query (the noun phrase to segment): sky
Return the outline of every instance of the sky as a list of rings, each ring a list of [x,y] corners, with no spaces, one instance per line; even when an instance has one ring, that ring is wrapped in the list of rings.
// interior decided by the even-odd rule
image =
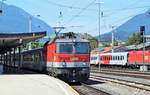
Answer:
[[[40,15],[40,19],[42,20],[52,27],[62,26],[66,28],[60,32],[69,32],[84,33],[88,33],[94,36],[95,36],[99,35],[98,28],[98,11],[98,2],[102,2],[100,4],[101,13],[100,22],[100,33],[103,34],[111,31],[112,30],[112,26],[117,27],[124,23],[136,15],[146,12],[150,7],[150,0],[6,0],[3,2],[9,5],[14,5],[23,9],[27,12],[34,16],[39,15]]]

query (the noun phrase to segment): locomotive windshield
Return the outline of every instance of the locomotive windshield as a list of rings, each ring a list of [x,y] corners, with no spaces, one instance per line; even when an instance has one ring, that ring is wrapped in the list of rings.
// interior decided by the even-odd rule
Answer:
[[[68,43],[60,43],[60,45],[59,43],[57,47],[58,47],[57,53],[69,53],[69,54],[73,53],[73,45]]]
[[[74,48],[75,46],[75,53],[79,54],[84,53],[82,54],[86,53],[89,53],[89,44],[87,43],[75,43]]]
[[[61,53],[64,54],[62,53],[73,54],[73,53],[80,54],[89,53],[89,43],[83,42],[76,42],[74,43],[58,43],[57,46],[57,53]]]

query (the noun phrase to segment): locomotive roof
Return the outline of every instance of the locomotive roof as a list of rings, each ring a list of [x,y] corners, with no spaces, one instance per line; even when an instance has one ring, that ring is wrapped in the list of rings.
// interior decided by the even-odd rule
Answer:
[[[45,45],[49,43],[52,43],[57,42],[55,43],[60,42],[90,42],[82,36],[78,34],[72,33],[74,32],[70,32],[68,33],[63,33],[58,35],[53,39],[52,40],[45,43]]]
[[[67,38],[69,39],[66,38],[64,39],[56,39],[55,42],[90,42],[86,39],[84,39],[76,38],[71,39]]]
[[[76,33],[70,32],[66,33],[64,33],[60,35],[58,35],[55,41],[56,42],[88,42],[87,38],[86,40],[82,35]]]

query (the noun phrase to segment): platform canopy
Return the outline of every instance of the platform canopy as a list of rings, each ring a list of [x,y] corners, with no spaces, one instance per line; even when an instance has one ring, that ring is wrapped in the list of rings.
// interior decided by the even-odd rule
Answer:
[[[24,44],[28,43],[35,40],[39,39],[45,36],[46,36],[46,31],[42,31],[44,32],[39,32],[25,33],[0,33],[0,53],[4,53],[11,50],[11,49],[21,45]]]

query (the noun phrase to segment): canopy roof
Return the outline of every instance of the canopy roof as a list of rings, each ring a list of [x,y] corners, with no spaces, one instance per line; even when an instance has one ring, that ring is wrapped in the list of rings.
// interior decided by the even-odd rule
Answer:
[[[46,31],[42,31],[44,32],[39,32],[25,33],[0,33],[0,53],[4,53],[8,51],[11,51],[11,49],[23,44],[25,44],[38,39],[43,37],[46,36]]]

